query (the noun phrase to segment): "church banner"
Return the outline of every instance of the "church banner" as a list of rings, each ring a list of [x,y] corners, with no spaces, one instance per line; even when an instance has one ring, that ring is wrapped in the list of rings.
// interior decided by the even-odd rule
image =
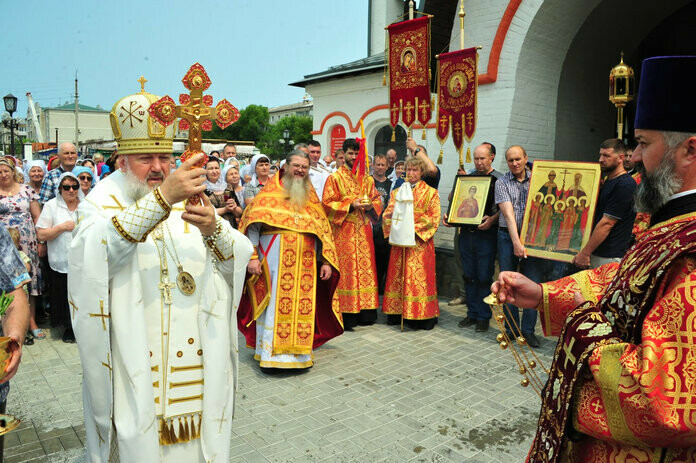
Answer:
[[[470,142],[475,133],[477,120],[477,67],[478,55],[475,47],[442,54],[438,55],[438,70],[437,75],[438,99],[437,134],[439,141],[443,144],[451,130],[454,144],[460,154],[462,150],[463,140]]]
[[[389,70],[390,99],[389,103],[391,124],[394,129],[400,120],[410,129],[416,120],[424,126],[430,121],[432,110],[431,105],[430,82],[430,16],[424,17],[392,24],[387,27],[389,36],[388,60]]]

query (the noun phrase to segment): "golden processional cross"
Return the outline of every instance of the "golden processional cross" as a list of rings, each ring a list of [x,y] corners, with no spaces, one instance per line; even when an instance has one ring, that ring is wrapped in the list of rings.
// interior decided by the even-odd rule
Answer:
[[[202,131],[211,131],[213,120],[222,130],[239,119],[239,110],[225,99],[219,101],[216,106],[212,108],[213,100],[212,96],[202,94],[211,86],[211,81],[202,65],[195,63],[190,68],[182,80],[185,88],[189,90],[189,94],[179,94],[179,106],[168,96],[163,97],[150,106],[149,110],[150,116],[165,126],[172,124],[177,118],[181,118],[179,128],[183,130],[189,129],[189,145],[187,151],[194,153],[201,151]]]

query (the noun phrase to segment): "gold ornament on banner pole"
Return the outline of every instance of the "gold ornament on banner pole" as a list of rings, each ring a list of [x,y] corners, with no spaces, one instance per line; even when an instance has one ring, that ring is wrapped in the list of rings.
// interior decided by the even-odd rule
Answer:
[[[500,302],[496,294],[491,294],[482,300],[492,308],[493,316],[501,333],[497,335],[496,340],[502,350],[510,350],[517,365],[519,373],[524,377],[520,382],[521,387],[527,387],[531,385],[535,392],[541,397],[541,390],[543,389],[545,382],[539,375],[539,368],[548,376],[549,370],[545,367],[536,353],[528,343],[525,337],[521,336],[514,338],[510,338],[507,333],[506,322],[511,325],[515,332],[521,333],[519,327],[515,321],[506,316],[504,306]]]
[[[615,66],[610,72],[609,100],[617,109],[617,138],[623,140],[624,136],[623,132],[624,128],[624,107],[634,99],[634,70],[623,61],[624,53],[621,51],[621,56],[620,63]]]

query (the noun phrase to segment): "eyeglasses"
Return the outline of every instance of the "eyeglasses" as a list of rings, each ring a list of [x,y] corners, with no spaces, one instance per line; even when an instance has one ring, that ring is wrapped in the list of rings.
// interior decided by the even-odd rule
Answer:
[[[70,190],[70,189],[74,190],[78,190],[80,188],[79,185],[62,185],[61,188],[66,192]]]
[[[87,175],[81,175],[77,177],[79,178],[77,179],[85,181],[91,181],[92,179],[93,178]]]
[[[307,170],[309,169],[309,166],[306,165],[290,164],[290,166],[296,169]]]

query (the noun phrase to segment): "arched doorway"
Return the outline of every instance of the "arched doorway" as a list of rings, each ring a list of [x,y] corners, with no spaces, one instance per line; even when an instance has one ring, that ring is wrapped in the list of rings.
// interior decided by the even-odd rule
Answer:
[[[373,149],[370,153],[377,154],[385,154],[390,149],[395,149],[397,153],[397,159],[405,159],[406,155],[406,142],[407,134],[404,128],[399,125],[396,126],[395,137],[396,141],[392,142],[392,125],[386,125],[379,129],[374,139]]]
[[[691,32],[696,11],[696,3],[685,0],[666,2],[619,0],[604,0],[591,12],[572,41],[565,57],[559,81],[556,111],[555,155],[557,159],[580,161],[597,161],[599,145],[604,139],[616,137],[616,109],[608,100],[608,75],[611,68],[619,62],[620,52],[624,51],[624,61],[634,68],[638,85],[642,60],[651,56],[682,54],[692,54],[696,46],[696,39]],[[635,107],[635,101],[625,109],[624,139],[632,139]],[[624,28],[619,24],[631,24]],[[618,23],[616,18],[623,18]]]

